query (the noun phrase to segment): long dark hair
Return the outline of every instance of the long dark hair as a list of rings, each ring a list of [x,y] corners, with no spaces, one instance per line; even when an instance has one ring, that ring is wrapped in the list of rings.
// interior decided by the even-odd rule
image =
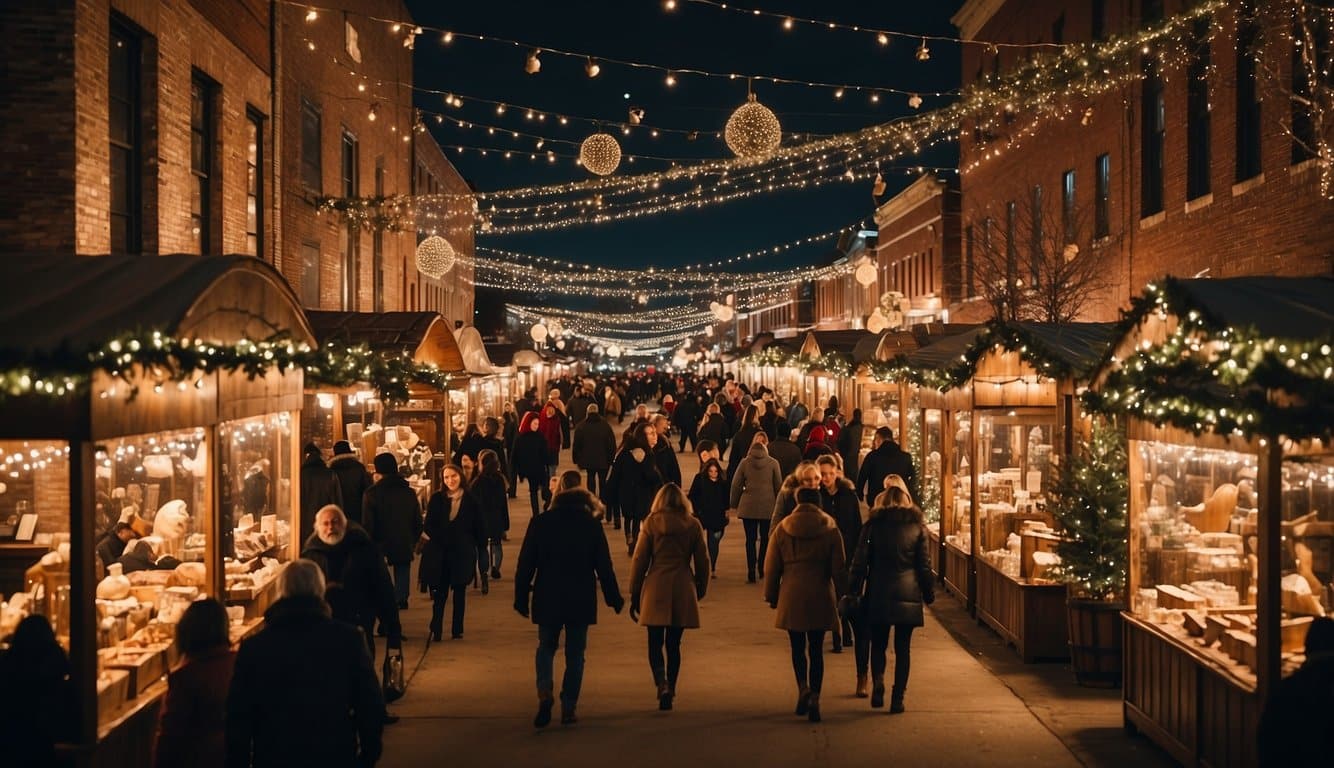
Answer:
[[[478,455],[478,464],[479,470],[471,483],[474,487],[483,477],[498,478],[507,493],[509,488],[508,481],[501,469],[499,457],[495,450],[489,449],[482,449]]]

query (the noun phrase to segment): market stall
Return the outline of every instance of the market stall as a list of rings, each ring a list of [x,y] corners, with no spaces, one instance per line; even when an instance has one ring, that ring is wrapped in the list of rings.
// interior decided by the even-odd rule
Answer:
[[[827,407],[832,398],[836,398],[844,419],[850,418],[854,400],[854,384],[852,354],[858,342],[871,335],[869,331],[861,330],[846,331],[810,331],[803,338],[797,350],[797,357],[805,373],[803,380],[803,394],[807,405],[814,413]]]
[[[1186,765],[1255,766],[1255,732],[1263,702],[1278,680],[1301,662],[1305,632],[1313,618],[1334,611],[1331,554],[1334,549],[1334,389],[1328,374],[1334,364],[1334,280],[1327,277],[1291,278],[1258,277],[1211,280],[1165,280],[1137,299],[1108,362],[1095,381],[1092,405],[1129,416],[1129,592],[1133,608],[1124,615],[1124,719]]]
[[[1048,494],[1056,479],[1059,457],[1069,453],[1067,442],[1077,433],[1076,389],[1083,386],[1104,354],[1114,332],[1112,324],[1076,323],[1058,324],[1014,323],[993,326],[981,343],[985,346],[972,364],[973,434],[970,462],[976,583],[975,602],[977,617],[1014,646],[1025,662],[1069,657],[1065,616],[1066,586],[1050,578],[1049,570],[1059,561],[1054,552],[1060,536],[1046,507]]]
[[[0,296],[0,360],[4,360],[4,407],[0,412],[0,523],[0,619],[1,639],[28,613],[47,616],[71,661],[79,711],[63,756],[77,765],[147,765],[167,672],[177,658],[174,627],[188,603],[207,594],[226,601],[235,640],[256,629],[273,594],[277,572],[298,553],[296,463],[303,376],[291,363],[314,339],[294,293],[274,269],[254,258],[63,256],[9,257]]]
[[[312,384],[305,391],[304,411],[311,415],[302,431],[303,442],[314,442],[329,453],[336,440],[347,440],[368,467],[378,451],[388,448],[399,454],[402,463],[411,467],[428,490],[433,474],[427,468],[435,456],[447,453],[449,426],[454,415],[466,413],[466,408],[454,403],[453,392],[466,396],[463,358],[453,333],[442,316],[433,312],[403,312],[369,313],[312,310],[306,313],[319,344],[364,348],[387,358],[404,358],[418,365],[431,366],[450,377],[447,390],[417,380],[409,383],[407,396],[401,403],[385,403],[370,382],[338,388]]]
[[[502,418],[504,402],[517,400],[519,394],[514,391],[515,381],[514,367],[498,365],[488,356],[487,349],[479,332],[472,326],[466,326],[457,330],[455,334],[462,357],[465,370],[469,377],[467,392],[467,408],[468,420],[478,425],[488,417]]]

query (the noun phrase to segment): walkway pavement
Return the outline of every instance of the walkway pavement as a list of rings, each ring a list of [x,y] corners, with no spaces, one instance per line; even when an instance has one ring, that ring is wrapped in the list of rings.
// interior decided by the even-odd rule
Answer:
[[[598,623],[591,631],[577,725],[533,729],[535,627],[513,611],[513,571],[530,514],[524,487],[511,506],[512,528],[500,579],[487,597],[474,590],[468,596],[465,638],[426,645],[429,602],[416,592],[404,617],[405,657],[410,677],[408,695],[391,709],[403,719],[386,730],[384,765],[586,766],[619,763],[638,766],[799,765],[880,766],[893,759],[910,760],[913,767],[977,765],[1055,768],[1085,764],[1128,764],[1119,757],[1155,751],[1139,741],[1138,752],[1122,750],[1138,741],[1122,736],[1091,751],[1078,743],[1080,728],[1119,729],[1119,714],[1110,719],[1105,707],[1094,715],[1094,722],[1064,720],[1059,699],[1031,708],[1020,696],[1025,691],[995,674],[984,657],[957,642],[933,610],[914,636],[912,674],[903,715],[890,716],[853,696],[855,676],[851,649],[838,656],[827,653],[821,725],[792,715],[795,694],[785,633],[773,627],[773,613],[762,600],[760,586],[745,583],[744,536],[739,525],[730,526],[722,544],[718,575],[701,605],[702,629],[687,631],[675,710],[660,713],[646,658],[645,630],[601,606]],[[606,527],[621,588],[627,588],[629,561],[621,533]],[[687,483],[698,467],[693,454],[679,454]],[[955,606],[941,606],[950,624],[970,623]],[[557,682],[564,663],[557,655]],[[1052,728],[1053,718],[1070,727]]]

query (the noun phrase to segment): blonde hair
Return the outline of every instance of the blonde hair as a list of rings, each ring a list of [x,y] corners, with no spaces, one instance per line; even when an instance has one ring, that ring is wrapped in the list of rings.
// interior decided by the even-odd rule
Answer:
[[[686,516],[693,514],[693,507],[684,491],[676,483],[668,483],[663,485],[656,495],[651,505],[650,514],[668,513]]]

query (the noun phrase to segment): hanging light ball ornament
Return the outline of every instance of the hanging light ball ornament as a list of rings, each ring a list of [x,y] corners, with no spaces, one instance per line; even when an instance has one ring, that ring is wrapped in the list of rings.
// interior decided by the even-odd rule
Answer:
[[[616,358],[621,357],[622,351],[620,346],[613,344],[606,348],[606,355],[612,358]]]
[[[878,271],[875,265],[868,258],[860,264],[855,271],[854,275],[857,282],[863,286],[869,286],[876,282],[878,275]]]
[[[439,279],[451,269],[455,262],[456,254],[452,246],[442,237],[433,234],[418,244],[416,251],[416,265],[420,273],[434,279]]]
[[[619,165],[621,158],[621,149],[614,137],[606,133],[595,133],[584,140],[581,145],[579,159],[584,168],[597,175],[605,176],[614,172]]]
[[[548,330],[546,326],[541,323],[537,323],[530,328],[530,335],[533,340],[539,344],[543,343],[548,338]]]
[[[777,148],[781,140],[781,126],[775,114],[769,109],[758,102],[753,93],[748,96],[747,103],[738,108],[727,121],[724,132],[725,143],[739,158],[762,158]]]

